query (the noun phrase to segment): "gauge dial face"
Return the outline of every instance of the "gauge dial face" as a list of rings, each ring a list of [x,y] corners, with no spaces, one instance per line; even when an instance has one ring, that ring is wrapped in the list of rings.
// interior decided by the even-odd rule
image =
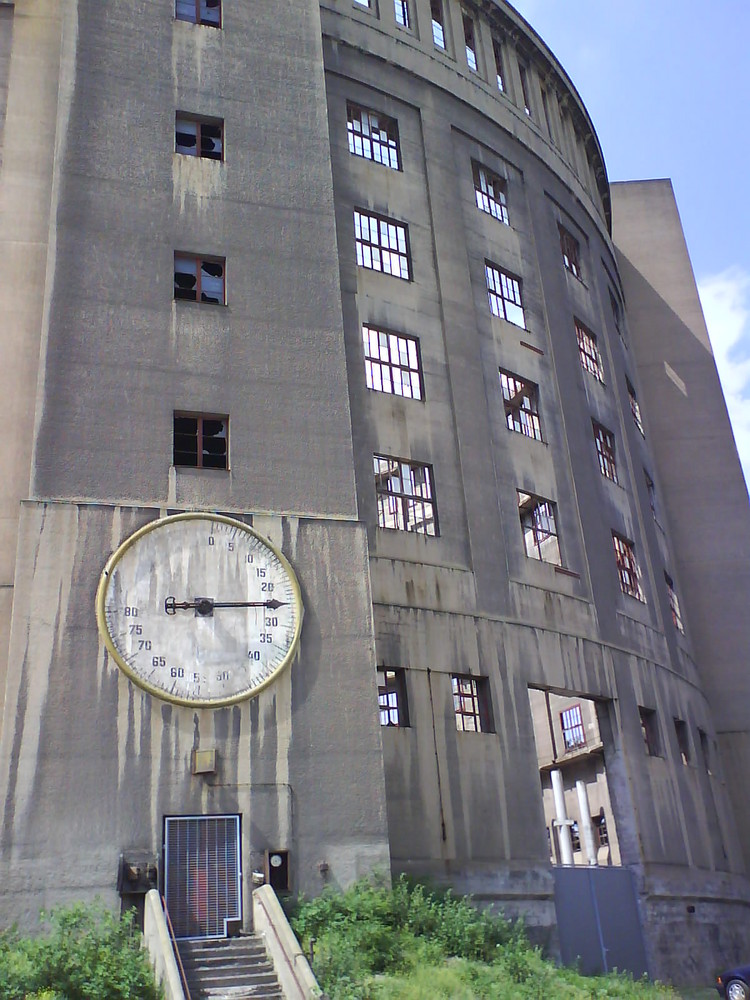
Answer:
[[[97,620],[108,650],[122,670],[135,682],[156,696],[182,704],[217,707],[247,698],[265,688],[294,657],[298,645],[303,610],[298,582],[288,561],[267,541],[242,522],[221,516],[195,513],[177,515],[152,522],[125,541],[109,559],[101,577],[97,594]]]

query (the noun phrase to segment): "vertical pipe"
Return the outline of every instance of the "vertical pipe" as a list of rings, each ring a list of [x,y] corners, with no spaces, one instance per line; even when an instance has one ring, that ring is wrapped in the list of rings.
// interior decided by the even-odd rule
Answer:
[[[591,819],[590,808],[586,783],[579,778],[576,782],[576,788],[578,797],[580,821],[579,828],[582,833],[588,864],[594,866],[598,865],[598,856],[593,826]]]
[[[558,769],[553,769],[550,773],[551,777],[555,804],[556,820],[560,849],[562,865],[573,865],[573,856],[570,826],[566,811],[562,772]]]

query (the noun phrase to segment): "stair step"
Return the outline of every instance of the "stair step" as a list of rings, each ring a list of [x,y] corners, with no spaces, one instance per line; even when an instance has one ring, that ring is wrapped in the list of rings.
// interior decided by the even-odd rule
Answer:
[[[283,1000],[283,995],[271,961],[268,957],[263,939],[255,935],[244,935],[233,939],[194,939],[179,942],[179,951],[193,1000]]]

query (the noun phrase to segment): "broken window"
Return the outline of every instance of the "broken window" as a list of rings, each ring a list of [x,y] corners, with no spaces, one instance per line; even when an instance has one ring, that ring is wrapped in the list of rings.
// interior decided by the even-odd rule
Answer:
[[[703,729],[698,728],[699,743],[700,747],[702,763],[705,770],[710,776],[711,773],[711,768],[710,745],[707,734]]]
[[[456,725],[457,730],[461,732],[493,732],[490,707],[489,684],[487,677],[474,677],[467,675],[453,675],[451,679]]]
[[[641,573],[636,560],[633,542],[612,531],[613,541],[620,584],[623,593],[645,603],[645,597],[641,587]]]
[[[378,527],[419,533],[434,536],[438,534],[437,514],[433,489],[432,466],[375,454],[373,461],[378,512]]]
[[[640,408],[635,391],[629,379],[626,378],[626,383],[629,399],[632,416],[637,428],[645,439],[645,432]]]
[[[175,127],[175,149],[177,153],[192,156],[217,160],[223,160],[223,121],[216,119],[207,119],[177,111]]]
[[[586,741],[585,731],[583,723],[581,705],[575,705],[563,711],[560,715],[563,740],[566,751],[576,749],[585,745]]]
[[[614,434],[593,420],[593,430],[600,470],[602,474],[613,482],[618,483],[615,455],[615,441]]]
[[[476,203],[479,209],[507,225],[509,224],[506,194],[506,182],[495,174],[477,162],[472,161]]]
[[[673,720],[679,753],[683,764],[687,766],[691,760],[690,750],[688,728],[686,722],[675,717]]]
[[[518,490],[517,492],[519,513],[526,554],[530,558],[561,566],[561,559],[555,512],[556,505],[552,501]]]
[[[559,226],[560,241],[562,256],[565,268],[571,272],[576,278],[581,279],[582,275],[580,260],[580,248],[579,243],[569,231],[563,227]]]
[[[192,23],[220,28],[222,24],[222,17],[221,0],[175,0],[175,19],[187,21]]]
[[[597,835],[598,847],[605,847],[609,846],[609,838],[606,819],[603,810],[599,815],[591,817],[593,826],[596,834]]]
[[[178,466],[209,469],[228,470],[228,417],[211,415],[175,412],[174,416],[173,439],[173,465]]]
[[[493,315],[504,319],[525,329],[525,319],[521,296],[521,283],[519,279],[500,269],[489,261],[485,261],[485,270],[490,309]]]
[[[661,743],[659,733],[657,714],[655,710],[646,708],[639,706],[639,712],[642,734],[647,754],[651,756],[661,756]]]
[[[657,497],[655,485],[651,477],[646,469],[644,469],[644,473],[648,497],[654,520],[659,525],[658,508]]]
[[[358,265],[370,269],[388,274],[406,280],[410,280],[410,271],[407,227],[395,220],[354,209],[355,244]]]
[[[380,720],[381,727],[408,727],[409,725],[405,678],[405,671],[401,669],[394,669],[378,668],[377,672],[378,684],[378,697]]]
[[[575,326],[581,364],[582,368],[596,377],[600,382],[604,383],[604,374],[602,358],[598,348],[596,336],[583,325],[580,321],[576,319]]]
[[[519,71],[522,94],[524,111],[527,116],[531,117],[532,113],[529,89],[527,68],[523,65],[519,65]]]
[[[499,369],[499,374],[505,409],[507,425],[510,430],[538,440],[542,441],[538,404],[538,387],[532,382],[525,380],[514,374]]]
[[[395,10],[395,19],[397,24],[406,28],[411,28],[409,5],[408,0],[394,0]]]
[[[423,393],[419,343],[416,338],[397,334],[363,325],[362,329],[364,349],[367,387],[373,390],[419,400],[423,399]]]
[[[627,349],[627,344],[624,333],[623,316],[622,307],[614,292],[610,287],[609,292],[610,303],[614,321],[619,337],[623,346]]]
[[[473,18],[464,9],[462,16],[465,45],[466,60],[470,70],[476,73],[478,69],[475,33],[475,27]]]
[[[435,47],[445,50],[446,46],[444,24],[444,20],[442,0],[430,0],[433,40]]]
[[[492,42],[496,73],[496,81],[497,87],[500,92],[505,92],[505,82],[504,63],[502,47],[502,42],[497,37],[493,37]]]
[[[400,170],[400,160],[398,126],[396,121],[377,112],[347,103],[347,125],[349,148],[351,154],[382,164],[395,170]]]
[[[225,262],[224,258],[208,257],[200,257],[190,254],[174,253],[174,299],[225,305]]]
[[[670,609],[674,627],[684,635],[685,631],[680,609],[679,601],[672,578],[665,572],[665,581],[667,588]]]

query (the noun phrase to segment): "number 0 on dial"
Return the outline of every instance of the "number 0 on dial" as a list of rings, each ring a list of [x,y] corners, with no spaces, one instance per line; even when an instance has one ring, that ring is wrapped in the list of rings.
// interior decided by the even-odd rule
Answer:
[[[188,513],[153,521],[127,539],[108,560],[99,582],[96,601],[98,625],[110,655],[129,678],[153,695],[180,704],[219,707],[253,696],[273,681],[297,654],[303,612],[299,584],[289,563],[276,548],[241,521],[214,514]]]

